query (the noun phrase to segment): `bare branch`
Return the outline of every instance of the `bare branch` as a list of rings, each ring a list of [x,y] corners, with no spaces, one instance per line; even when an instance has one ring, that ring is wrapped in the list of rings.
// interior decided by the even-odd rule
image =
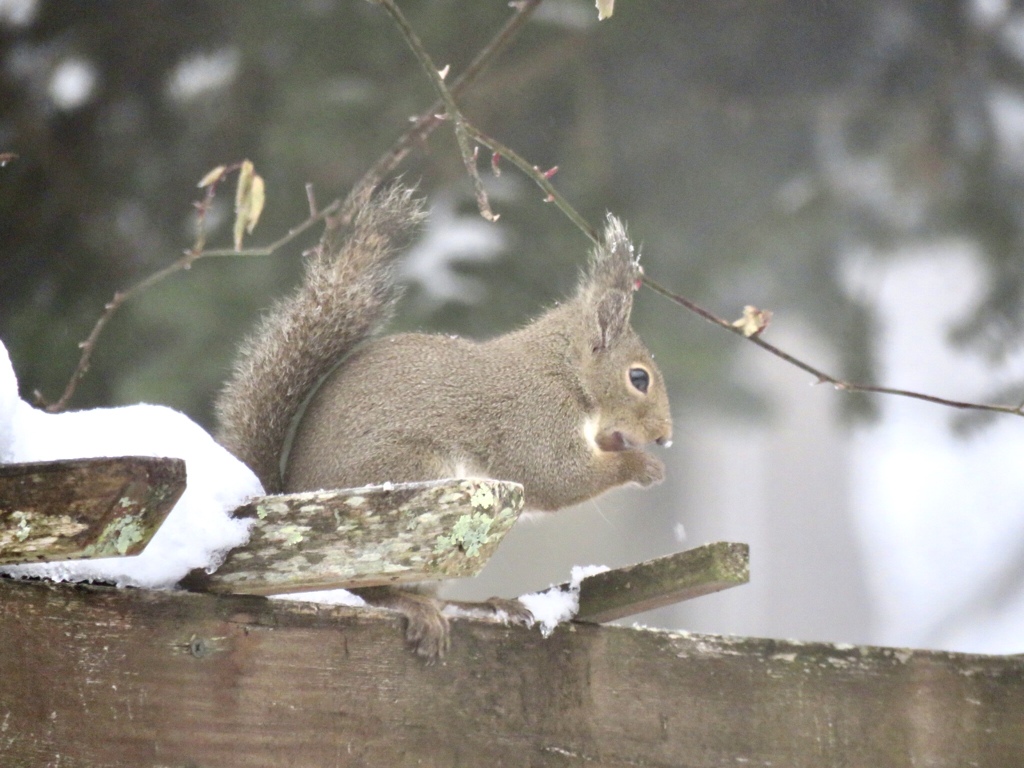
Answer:
[[[78,362],[60,398],[53,403],[46,403],[42,393],[37,390],[34,394],[36,401],[44,406],[47,412],[54,413],[64,410],[74,393],[78,384],[88,371],[97,341],[109,321],[124,302],[173,274],[191,268],[192,264],[200,258],[216,256],[269,256],[339,208],[341,200],[336,200],[332,205],[312,215],[278,240],[263,248],[237,250],[233,249],[205,250],[206,235],[205,226],[206,215],[215,193],[216,182],[206,185],[204,198],[195,204],[197,211],[197,234],[193,245],[176,261],[153,273],[127,289],[116,292],[110,302],[106,304],[87,338],[78,344],[82,351]],[[224,173],[231,171],[230,166]]]
[[[645,275],[644,283],[647,287],[714,324],[754,344],[790,364],[814,376],[818,384],[827,383],[842,391],[882,394],[911,398],[959,409],[968,409],[1024,416],[1024,403],[1015,406],[974,403],[949,399],[912,391],[881,386],[849,382],[831,375],[797,358],[766,341],[759,335],[746,336],[742,329],[723,319],[684,297],[670,291]]]
[[[526,160],[513,150],[492,137],[480,131],[468,122],[465,127],[468,134],[476,141],[492,150],[496,154],[507,159],[520,169],[547,194],[545,200],[551,202],[560,210],[596,245],[599,241],[598,231],[592,227],[558,191],[550,181],[550,176]],[[492,158],[492,164],[498,162]]]

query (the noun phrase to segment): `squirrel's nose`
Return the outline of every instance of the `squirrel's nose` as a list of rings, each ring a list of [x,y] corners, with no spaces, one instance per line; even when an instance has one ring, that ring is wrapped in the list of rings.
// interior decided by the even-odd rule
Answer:
[[[672,445],[672,427],[670,421],[666,420],[666,429],[664,433],[655,439],[655,442],[659,445],[667,448]]]

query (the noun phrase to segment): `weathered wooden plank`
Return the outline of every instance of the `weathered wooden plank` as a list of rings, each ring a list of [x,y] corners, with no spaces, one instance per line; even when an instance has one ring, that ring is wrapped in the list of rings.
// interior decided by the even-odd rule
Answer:
[[[522,511],[522,485],[494,480],[460,479],[399,484],[264,497],[237,511],[236,515],[256,519],[248,544],[233,551],[215,574],[191,574],[187,586],[222,593],[263,595],[472,576],[481,569]]]
[[[677,766],[896,767],[908,766],[1006,768],[1019,765],[1024,751],[1024,659],[657,632],[583,624],[564,625],[545,641],[535,630],[464,619],[452,620],[453,646],[446,663],[426,667],[403,646],[398,619],[378,611],[319,607],[246,596],[219,596],[0,581],[0,765],[76,768],[347,766]]]
[[[181,459],[141,457],[117,457],[0,465],[0,564],[136,555],[142,551],[184,491],[186,480],[185,464]]]
[[[633,565],[604,572],[582,579],[580,583],[578,620],[599,623],[611,621],[747,583],[749,579],[749,546],[741,543],[716,542],[682,552]]]

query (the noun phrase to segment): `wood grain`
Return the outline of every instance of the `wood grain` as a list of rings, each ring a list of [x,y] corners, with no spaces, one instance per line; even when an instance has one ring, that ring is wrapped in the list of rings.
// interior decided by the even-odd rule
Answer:
[[[222,596],[0,581],[0,766],[78,768],[258,768],[346,766],[653,766],[896,767],[1017,767],[1024,752],[1024,659],[659,632],[581,624],[562,626],[546,641],[534,630],[462,619],[453,621],[453,647],[446,663],[426,667],[404,647],[397,619],[381,611],[318,607],[248,596]]]

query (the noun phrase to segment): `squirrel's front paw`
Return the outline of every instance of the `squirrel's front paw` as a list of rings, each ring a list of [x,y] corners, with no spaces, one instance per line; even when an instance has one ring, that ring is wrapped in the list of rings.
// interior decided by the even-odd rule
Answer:
[[[645,487],[662,482],[665,476],[665,465],[660,459],[646,452],[639,452],[640,462],[639,470],[633,480],[640,485]]]

